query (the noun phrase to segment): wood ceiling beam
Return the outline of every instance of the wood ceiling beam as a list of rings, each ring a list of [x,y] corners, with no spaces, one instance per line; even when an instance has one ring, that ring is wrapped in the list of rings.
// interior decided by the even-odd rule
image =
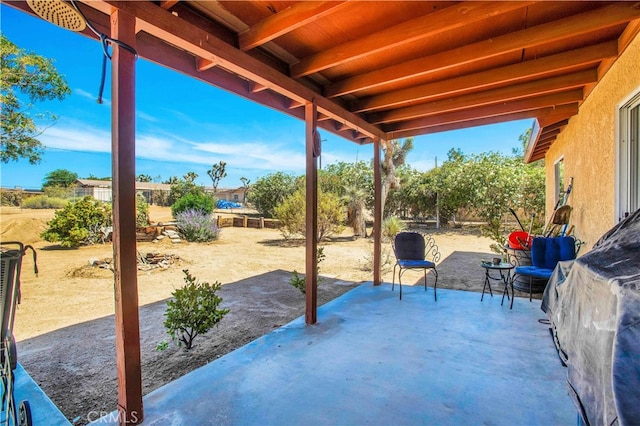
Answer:
[[[566,75],[519,84],[462,96],[434,101],[409,107],[392,110],[370,115],[368,121],[375,124],[388,123],[407,120],[419,117],[482,106],[528,98],[582,87],[591,82],[597,81],[597,71],[595,68]]]
[[[351,111],[358,113],[394,107],[444,96],[452,96],[461,93],[543,77],[552,73],[566,71],[590,64],[594,64],[606,58],[615,58],[618,53],[618,42],[612,41],[520,63],[445,80],[430,83],[415,87],[395,91],[364,99],[353,105]]]
[[[242,51],[246,51],[255,48],[287,33],[319,19],[324,16],[337,10],[346,1],[339,1],[303,1],[287,8],[249,28],[240,33],[238,39],[239,47]]]
[[[303,109],[292,110],[288,109],[289,100],[280,94],[270,91],[253,91],[254,84],[247,80],[216,67],[203,71],[198,71],[194,64],[193,56],[183,51],[171,48],[169,45],[146,33],[142,33],[137,35],[137,49],[139,56],[151,61],[165,66],[203,82],[223,89],[264,106],[280,111],[292,117],[302,120],[305,118]],[[332,122],[324,122],[317,125],[323,129],[355,143],[362,143],[360,139],[353,138],[350,132],[337,130]]]
[[[542,117],[560,112],[568,116],[578,114],[578,104],[570,104],[561,106],[557,108],[550,107],[532,110],[472,119],[466,121],[435,125],[423,128],[399,131],[396,131],[390,134],[390,138],[395,139],[443,132],[506,122],[531,118]]]
[[[640,2],[619,2],[580,14],[492,38],[396,65],[366,73],[334,83],[326,87],[324,93],[327,98],[340,96],[403,81],[435,72],[532,47],[592,32],[635,19],[640,18]]]
[[[276,71],[269,66],[211,35],[198,27],[187,22],[148,1],[142,2],[116,1],[105,0],[107,4],[135,16],[138,20],[138,25],[146,32],[196,56],[207,59],[212,59],[216,58],[220,60],[220,66],[247,79],[264,86],[286,97],[303,103],[315,101],[320,112],[338,120],[349,122],[353,128],[372,138],[386,138],[385,133],[378,128],[302,84]]]
[[[536,97],[529,99],[512,101],[494,105],[472,108],[465,110],[451,112],[389,124],[382,127],[389,133],[405,130],[423,128],[438,125],[465,121],[498,115],[502,115],[515,112],[531,110],[568,104],[578,103],[582,100],[583,93],[583,89],[575,89],[566,92]]]
[[[160,3],[160,7],[164,8],[162,9],[168,10],[170,9],[180,1],[181,0],[162,0]]]
[[[535,1],[507,2],[480,1],[460,3],[435,12],[358,39],[347,42],[303,59],[298,63],[292,65],[290,74],[294,78],[299,78],[316,72],[370,55],[393,49],[406,44],[432,37],[437,34],[461,28],[470,24],[532,5]]]
[[[196,65],[196,69],[201,72],[216,66],[218,63],[218,61],[214,59],[195,58]]]

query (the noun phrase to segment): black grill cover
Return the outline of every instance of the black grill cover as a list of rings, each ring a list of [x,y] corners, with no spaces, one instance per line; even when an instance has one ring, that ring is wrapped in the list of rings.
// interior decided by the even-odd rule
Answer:
[[[551,322],[559,353],[566,358],[569,392],[581,414],[584,422],[589,425],[640,425],[640,209],[603,235],[589,252],[574,261],[560,262],[551,278],[543,296],[542,307]]]

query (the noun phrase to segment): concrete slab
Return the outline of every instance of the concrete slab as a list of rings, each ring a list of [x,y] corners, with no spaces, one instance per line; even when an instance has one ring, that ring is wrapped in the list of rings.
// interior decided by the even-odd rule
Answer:
[[[547,326],[537,321],[545,316],[539,308],[540,301],[516,300],[513,310],[500,305],[500,297],[486,295],[482,303],[478,293],[439,289],[436,303],[430,287],[426,293],[421,286],[405,286],[401,302],[388,284],[376,287],[366,283],[318,309],[318,325],[306,326],[301,318],[151,393],[144,398],[145,425],[333,425],[337,424],[406,425],[430,424],[445,425],[481,424],[490,425],[576,425],[576,411],[566,391],[566,373],[557,356]],[[117,416],[113,413],[100,420],[98,424],[116,424]]]
[[[22,366],[18,363],[14,372],[14,398],[17,406],[22,401],[27,401],[29,405],[31,413],[33,425],[62,426],[71,424],[60,411],[40,388]],[[5,420],[5,414],[3,411],[1,419]]]

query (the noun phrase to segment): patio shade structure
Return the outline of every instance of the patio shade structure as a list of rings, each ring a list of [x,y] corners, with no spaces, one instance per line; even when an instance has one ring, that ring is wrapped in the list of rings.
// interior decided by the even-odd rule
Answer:
[[[118,1],[90,0],[76,3],[90,22],[102,32],[135,48],[139,56],[305,121],[307,154],[307,214],[313,217],[316,188],[315,136],[318,129],[333,133],[358,144],[373,144],[376,179],[376,202],[374,232],[374,284],[380,284],[380,146],[393,139],[529,118],[536,122],[525,160],[540,160],[583,101],[640,30],[640,2],[519,2],[347,1]],[[134,193],[135,126],[130,110],[135,107],[135,80],[130,55],[115,45],[113,60],[113,164],[115,229],[114,252],[122,255],[116,266],[117,334],[120,384],[119,403],[124,422],[143,421],[139,379],[139,353],[136,276],[125,271],[135,270],[135,256],[126,255],[135,245],[135,233],[128,233],[136,216],[129,213]],[[312,283],[317,279],[314,229],[307,236],[307,275]],[[308,292],[306,317],[309,324],[316,322],[313,292]],[[1,1],[33,15],[26,1]],[[83,34],[96,39],[95,33],[85,28]],[[315,220],[308,216],[307,223],[313,229]]]

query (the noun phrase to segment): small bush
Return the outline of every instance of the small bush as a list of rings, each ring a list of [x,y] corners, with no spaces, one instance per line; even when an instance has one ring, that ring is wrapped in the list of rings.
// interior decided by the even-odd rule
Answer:
[[[176,220],[178,230],[187,241],[192,242],[207,242],[217,240],[221,231],[217,226],[214,219],[211,214],[206,214],[198,210],[191,209],[177,214]]]
[[[74,186],[70,187],[63,187],[49,186],[43,188],[44,195],[49,196],[47,197],[66,199],[70,199],[74,197],[74,192],[75,188]]]
[[[288,197],[279,205],[275,209],[275,216],[281,223],[280,229],[285,239],[298,235],[304,237],[306,233],[305,207],[306,201],[304,190],[298,190],[292,195]],[[342,224],[346,217],[345,211],[339,197],[334,194],[321,191],[318,194],[318,208],[317,212],[318,220],[318,231],[317,240],[320,242],[333,235],[338,234],[344,229]]]
[[[105,229],[112,225],[111,205],[96,200],[88,196],[74,203],[69,203],[61,210],[56,211],[53,219],[48,222],[48,229],[43,232],[41,236],[45,241],[52,242],[59,242],[62,247],[77,247],[82,244],[93,244],[99,242],[103,242],[106,237]]]
[[[391,268],[396,261],[394,256],[391,251],[387,248],[381,248],[381,260],[380,269],[383,274],[391,271]],[[373,251],[365,256],[361,264],[361,268],[363,271],[372,272],[374,271],[374,257]]]
[[[64,199],[55,197],[50,197],[46,195],[39,195],[30,197],[24,199],[22,203],[22,208],[33,209],[60,209],[65,207],[68,203],[68,201]]]
[[[388,240],[393,240],[396,235],[404,230],[406,226],[400,219],[394,216],[391,216],[384,220],[382,224],[382,233],[384,237]]]
[[[167,301],[167,308],[164,325],[172,340],[177,341],[178,346],[184,345],[187,350],[192,349],[194,339],[199,335],[205,333],[218,324],[230,310],[218,308],[223,299],[216,294],[222,285],[218,282],[211,284],[204,282],[200,282],[185,269],[183,269],[185,285],[172,293],[173,299]]]
[[[177,200],[171,207],[173,217],[176,218],[179,213],[189,210],[198,210],[206,214],[212,213],[214,208],[214,198],[203,192],[189,192]]]
[[[14,191],[0,190],[0,197],[2,206],[20,206],[23,198],[23,191]]]
[[[145,197],[139,192],[136,196],[136,227],[144,227],[149,225],[149,205],[146,201]]]
[[[291,278],[289,281],[290,284],[299,290],[304,294],[306,293],[306,282],[305,277],[300,276],[296,269],[294,270]],[[317,273],[320,274],[320,264],[326,257],[323,251],[325,249],[322,247],[317,247]],[[320,282],[320,278],[318,278],[318,282]]]

